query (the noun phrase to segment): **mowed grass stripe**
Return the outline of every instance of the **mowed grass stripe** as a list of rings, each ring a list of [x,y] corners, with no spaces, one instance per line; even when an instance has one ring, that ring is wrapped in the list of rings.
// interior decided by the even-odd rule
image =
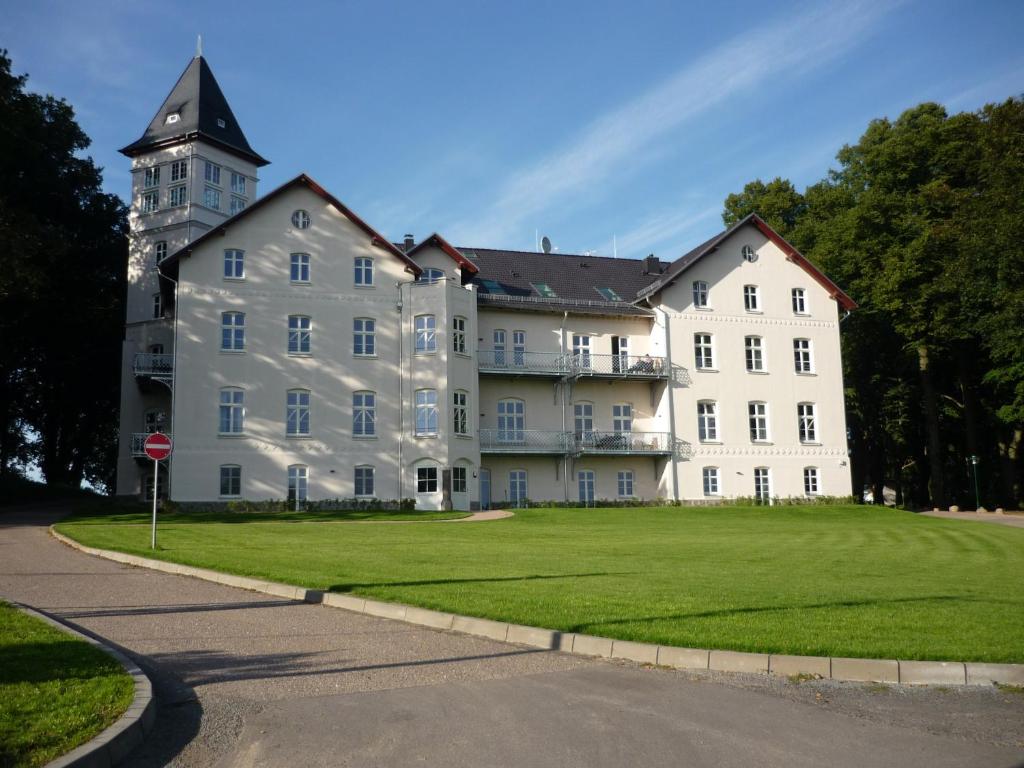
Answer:
[[[297,525],[264,516],[258,525],[222,521],[218,515],[162,525],[158,558],[252,576],[515,623],[656,643],[765,652],[894,658],[1024,662],[1024,530],[921,517],[900,510],[852,507],[561,509],[520,510],[514,518],[492,522],[450,525],[371,526]],[[106,520],[95,517],[60,524],[60,530],[89,545],[149,556],[148,532],[126,517]]]

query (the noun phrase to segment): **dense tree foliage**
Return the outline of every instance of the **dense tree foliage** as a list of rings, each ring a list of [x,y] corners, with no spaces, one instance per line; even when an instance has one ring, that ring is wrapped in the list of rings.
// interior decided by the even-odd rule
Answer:
[[[724,222],[731,224],[754,210],[839,283],[862,306],[841,325],[854,487],[871,486],[879,503],[883,484],[893,485],[906,503],[944,505],[955,502],[973,506],[974,494],[970,456],[978,456],[982,503],[1020,506],[1024,420],[1024,100],[1012,99],[975,112],[948,115],[942,106],[926,103],[906,111],[896,120],[874,120],[856,144],[844,146],[837,155],[838,168],[800,194],[788,180],[754,181],[725,200]]]
[[[0,51],[0,475],[13,473],[30,461],[37,462],[47,482],[78,486],[83,479],[105,486],[113,479],[116,451],[116,430],[127,238],[126,210],[118,197],[101,192],[101,170],[80,154],[90,143],[76,122],[72,108],[62,100],[25,91],[26,77],[13,75],[6,51]]]

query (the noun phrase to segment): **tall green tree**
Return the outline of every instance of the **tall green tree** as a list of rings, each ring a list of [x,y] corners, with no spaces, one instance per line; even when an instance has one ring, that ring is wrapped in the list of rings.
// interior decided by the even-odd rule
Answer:
[[[0,473],[9,473],[28,460],[37,461],[47,481],[78,486],[84,478],[105,486],[113,477],[118,397],[119,361],[127,247],[127,211],[118,197],[101,192],[101,171],[90,158],[80,155],[90,144],[66,101],[26,91],[26,77],[13,74],[6,50],[0,53],[0,421]]]

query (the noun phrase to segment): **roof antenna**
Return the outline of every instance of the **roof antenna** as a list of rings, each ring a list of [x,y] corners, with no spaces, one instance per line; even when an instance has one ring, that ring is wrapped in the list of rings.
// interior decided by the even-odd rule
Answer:
[[[202,38],[201,34],[197,35],[196,54],[196,58],[202,58]]]

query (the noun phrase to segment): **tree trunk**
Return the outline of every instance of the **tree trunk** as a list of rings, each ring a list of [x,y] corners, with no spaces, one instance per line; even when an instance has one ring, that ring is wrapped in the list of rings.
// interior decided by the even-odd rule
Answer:
[[[929,489],[932,505],[941,509],[946,507],[947,501],[944,473],[944,466],[939,425],[938,408],[929,361],[929,350],[924,344],[918,347],[919,370],[922,389],[922,404],[927,441],[927,454],[929,477]]]
[[[1003,499],[1002,504],[1007,508],[1013,509],[1019,506],[1022,499],[1022,494],[1018,479],[1018,461],[1020,457],[1020,449],[1024,435],[1024,431],[1020,427],[1011,430],[1007,438],[999,442],[999,450],[1001,466],[1001,487]]]

